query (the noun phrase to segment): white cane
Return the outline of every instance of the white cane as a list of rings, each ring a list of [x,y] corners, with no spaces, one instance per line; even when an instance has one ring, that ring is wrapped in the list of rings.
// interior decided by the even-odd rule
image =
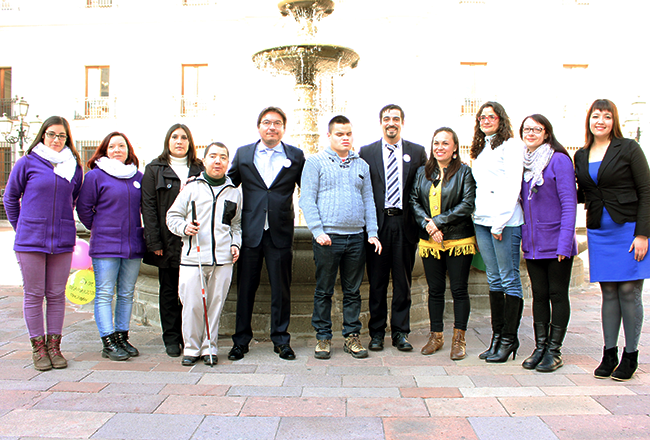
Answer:
[[[198,258],[199,270],[199,274],[201,281],[201,292],[204,311],[205,324],[208,341],[208,346],[210,363],[210,367],[213,368],[213,356],[211,350],[211,341],[207,309],[207,304],[205,290],[205,284],[202,270],[201,257],[200,245],[199,240],[199,235],[197,232],[196,239],[196,245]],[[196,224],[196,210],[195,201],[191,201],[192,213],[192,220],[193,224]]]

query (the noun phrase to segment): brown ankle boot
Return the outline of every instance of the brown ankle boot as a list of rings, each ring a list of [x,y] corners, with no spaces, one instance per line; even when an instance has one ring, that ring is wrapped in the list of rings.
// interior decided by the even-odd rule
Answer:
[[[443,332],[430,332],[428,341],[426,345],[420,350],[423,355],[430,355],[434,353],[442,348],[444,344],[444,337]]]
[[[460,360],[466,358],[466,346],[465,335],[466,331],[454,328],[453,333],[452,343],[450,357],[453,360]]]
[[[53,369],[62,369],[67,367],[67,361],[63,356],[60,349],[60,345],[62,336],[60,335],[47,335],[47,350]]]
[[[32,356],[34,368],[40,371],[46,371],[52,369],[52,364],[48,355],[45,340],[45,336],[39,336],[31,339],[30,340],[32,347],[33,352]]]

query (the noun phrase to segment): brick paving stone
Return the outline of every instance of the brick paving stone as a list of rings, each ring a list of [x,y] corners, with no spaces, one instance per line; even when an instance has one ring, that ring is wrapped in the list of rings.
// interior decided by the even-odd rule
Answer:
[[[287,374],[282,385],[290,387],[319,387],[323,388],[332,387],[342,387],[342,376],[317,375],[309,374],[302,375],[292,374]]]
[[[240,416],[269,416],[292,417],[345,417],[346,405],[345,399],[338,398],[316,397],[248,397]]]
[[[588,396],[546,396],[542,397],[537,397],[532,399],[528,397],[503,397],[499,399],[510,415],[515,416],[526,416],[565,415],[596,415],[609,414],[609,411],[599,404],[595,399]]]
[[[342,386],[345,387],[411,387],[416,385],[414,378],[410,376],[341,376],[342,380]]]
[[[466,388],[473,387],[474,384],[469,377],[465,376],[414,376],[418,387],[449,387]]]
[[[565,377],[576,385],[581,386],[611,386],[615,387],[620,386],[639,385],[642,383],[636,380],[635,376],[629,381],[625,383],[625,385],[621,382],[613,380],[609,378],[603,379],[594,378],[593,374],[586,374],[576,375],[572,374]]]
[[[159,396],[115,394],[88,393],[58,392],[51,394],[39,402],[34,407],[35,409],[44,410],[93,411],[105,411],[117,413],[121,412],[140,413],[152,413],[167,396]]]
[[[32,410],[17,409],[0,417],[0,436],[37,437],[82,438],[87,439],[111,418],[114,414],[107,412],[76,411]]]
[[[254,372],[261,374],[282,374],[309,375],[307,374],[316,375],[326,375],[329,367],[326,364],[321,362],[319,365],[298,365],[290,363],[286,363],[281,365],[260,365],[255,368],[257,368]]]
[[[474,383],[474,386],[479,387],[484,387],[488,386],[493,387],[516,387],[522,385],[517,381],[515,376],[505,375],[477,375],[475,376],[469,376],[470,380]]]
[[[201,375],[193,373],[178,374],[169,372],[143,372],[121,371],[94,371],[82,380],[85,382],[101,382],[124,383],[178,383],[195,384],[201,379]]]
[[[543,416],[541,418],[557,436],[561,440],[579,440],[612,439],[622,440],[627,439],[648,439],[650,430],[650,418],[644,415],[588,415],[586,416]]]
[[[512,377],[522,386],[572,386],[576,385],[564,375],[560,373],[534,373],[527,375],[517,375]]]
[[[227,391],[227,396],[274,396],[278,397],[282,396],[291,397],[298,397],[302,395],[302,387],[294,387],[284,386],[280,387],[270,386],[233,386]]]
[[[366,359],[355,359],[349,354],[344,352],[342,348],[342,344],[338,347],[334,347],[334,343],[332,346],[332,358],[325,360],[313,358],[313,348],[310,355],[305,364],[305,366],[312,367],[316,367],[325,366],[329,367],[336,366],[384,366],[384,357],[379,355],[371,354]]]
[[[91,438],[104,439],[128,439],[151,440],[189,440],[205,417],[201,415],[150,414],[143,414],[121,413],[116,415],[101,427]]]
[[[50,391],[59,392],[66,392],[89,393],[97,393],[106,387],[108,383],[75,382],[69,382],[65,381],[58,383],[50,389]]]
[[[472,427],[478,439],[483,440],[503,440],[504,438],[515,439],[557,440],[557,436],[553,432],[539,417],[520,417],[516,418],[494,417],[470,417],[468,420]]]
[[[246,398],[242,397],[227,397],[187,395],[183,396],[175,395],[170,395],[164,401],[155,411],[156,414],[197,414],[210,415],[237,416],[240,412]]]
[[[469,423],[467,419],[460,417],[441,417],[419,418],[383,418],[385,437],[386,440],[429,440],[433,438],[442,439],[465,439],[467,440],[478,439],[472,427]]]
[[[518,386],[516,387],[488,387],[458,388],[464,397],[509,397],[514,396],[521,397],[525,396],[530,397],[544,396],[544,394],[538,387],[524,387]]]
[[[617,396],[596,396],[594,399],[613,414],[618,415],[642,415],[640,414],[650,415],[650,396],[646,395],[621,395]]]
[[[439,376],[448,375],[444,367],[440,366],[393,366],[389,368],[389,375],[394,376]]]
[[[180,361],[176,361],[172,363],[167,362],[163,363],[159,363],[150,370],[153,372],[172,372],[183,373],[191,371],[188,367],[181,365]],[[191,372],[196,372],[195,370]]]
[[[207,416],[201,423],[192,437],[192,440],[242,440],[246,439],[261,440],[273,440],[277,438],[276,436],[280,422],[280,417],[237,417]]]
[[[54,369],[40,373],[39,375],[32,378],[31,381],[39,381],[41,380],[50,381],[54,380],[59,381],[65,381],[74,382],[82,380],[90,374],[87,370],[81,370],[69,369]]]
[[[347,398],[347,416],[354,417],[370,416],[377,417],[428,417],[429,413],[423,399],[417,398],[353,398]]]
[[[329,375],[353,375],[376,376],[387,376],[389,373],[389,367],[369,366],[332,366],[328,368],[327,373]]]
[[[2,369],[2,379],[7,380],[29,380],[39,375],[41,373],[31,367],[22,368],[24,367],[7,367]]]
[[[441,355],[436,357],[436,354],[429,356],[424,356],[414,350],[414,351],[407,354],[398,351],[399,355],[391,356],[384,356],[384,364],[391,367],[398,366],[406,366],[410,367],[415,366],[442,366],[444,367],[450,365],[454,362],[449,359],[448,354],[445,356]]]
[[[420,387],[416,388],[400,388],[401,397],[408,398],[416,397],[425,398],[459,398],[463,397],[459,389],[454,387]]]
[[[324,388],[312,387],[304,387],[302,390],[302,397],[374,397],[397,398],[401,396],[398,388],[376,387],[370,387],[366,388],[354,387]]]
[[[204,395],[225,396],[230,387],[226,385],[206,385],[172,384],[167,384],[158,394],[175,395]]]
[[[626,385],[626,388],[630,389],[632,391],[637,394],[650,394],[650,386],[646,385]],[[0,389],[2,386],[0,382],[0,384]]]
[[[219,364],[212,367],[207,366],[199,363],[195,366],[199,367],[200,371],[204,373],[225,374],[225,373],[232,374],[245,374],[262,373],[258,370],[258,366],[249,364],[241,364],[229,361],[225,361],[226,355],[219,357]],[[188,367],[183,367],[184,371],[188,371]],[[197,368],[194,372],[198,372]]]
[[[282,418],[278,430],[275,440],[369,440],[384,439],[382,421],[380,418],[366,417],[304,417],[302,418]]]
[[[155,363],[151,363],[139,362],[133,359],[129,359],[125,361],[98,362],[91,370],[100,371],[104,370],[115,371],[143,371],[147,372],[151,370],[159,364]]]
[[[635,395],[635,393],[627,387],[591,386],[552,386],[548,387],[539,387],[547,396],[559,396],[563,395],[567,396],[576,395],[589,395],[593,396],[616,395]]]
[[[432,417],[478,417],[507,416],[509,415],[497,398],[489,397],[478,397],[476,398],[465,398],[461,399],[451,398],[428,398],[424,400]]]
[[[0,411],[9,411],[18,408],[26,409],[31,407],[48,396],[50,392],[31,391],[19,390],[0,390]]]
[[[37,381],[17,380],[0,380],[0,390],[25,390],[40,391],[44,391],[48,390],[54,386],[59,382],[57,381]]]
[[[159,394],[164,387],[166,385],[162,383],[147,383],[143,384],[121,383],[113,383],[101,390],[101,394],[127,394],[150,395]]]
[[[198,383],[201,385],[229,385],[270,386],[282,386],[285,379],[285,375],[275,374],[239,374],[225,373],[223,374],[205,374]]]

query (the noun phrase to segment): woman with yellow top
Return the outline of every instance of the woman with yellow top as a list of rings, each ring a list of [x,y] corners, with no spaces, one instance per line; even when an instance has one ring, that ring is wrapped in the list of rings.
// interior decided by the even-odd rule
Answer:
[[[422,259],[429,290],[428,305],[430,320],[430,333],[428,341],[420,352],[425,355],[430,355],[441,349],[444,344],[443,329],[443,316],[445,300],[446,273],[449,272],[450,286],[454,303],[454,327],[450,357],[453,361],[466,358],[465,335],[470,312],[470,299],[468,293],[468,279],[473,256],[477,250],[474,227],[471,216],[474,210],[476,185],[470,167],[461,163],[458,153],[458,137],[451,128],[443,127],[435,131],[429,158],[425,165],[418,169],[410,196],[410,205],[416,221],[421,227],[420,233],[419,252]]]

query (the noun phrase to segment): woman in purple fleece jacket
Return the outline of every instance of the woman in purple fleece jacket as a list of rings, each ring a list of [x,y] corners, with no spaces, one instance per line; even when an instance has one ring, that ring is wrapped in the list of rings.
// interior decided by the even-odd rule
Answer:
[[[45,121],[25,155],[17,161],[12,170],[5,190],[4,203],[8,219],[16,232],[14,250],[22,273],[24,294],[23,311],[32,346],[34,367],[40,371],[67,367],[67,362],[60,352],[61,336],[65,310],[65,288],[69,274],[76,235],[76,230],[73,209],[82,183],[83,175],[78,154],[74,147],[68,122],[63,117],[53,116]],[[46,298],[47,338],[45,334],[43,304]]]
[[[104,138],[87,164],[91,170],[86,174],[77,205],[78,218],[91,232],[90,249],[95,275],[96,294],[95,301],[95,318],[103,345],[102,356],[118,361],[139,355],[139,351],[128,342],[128,338],[135,286],[145,248],[140,206],[142,173],[137,170],[139,162],[127,137],[120,132],[113,132]],[[114,317],[112,306],[113,296],[117,289],[117,294]]]
[[[532,355],[523,362],[522,366],[527,369],[535,369],[540,372],[552,372],[562,366],[561,347],[565,336],[570,315],[569,290],[573,258],[577,253],[575,229],[577,198],[575,175],[572,162],[566,150],[555,138],[551,123],[543,115],[535,114],[524,119],[520,128],[520,135],[526,146],[524,153],[524,177],[520,196],[523,210],[525,223],[522,227],[522,246],[533,291],[533,316],[536,347]]]

